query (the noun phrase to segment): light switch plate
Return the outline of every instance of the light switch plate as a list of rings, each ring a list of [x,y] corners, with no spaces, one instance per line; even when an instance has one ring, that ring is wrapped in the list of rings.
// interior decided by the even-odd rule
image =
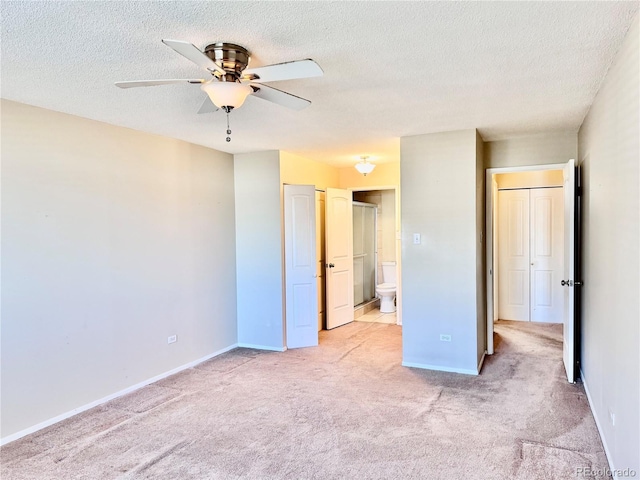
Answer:
[[[421,237],[420,233],[414,233],[413,236],[413,243],[416,244],[420,244],[421,242]]]

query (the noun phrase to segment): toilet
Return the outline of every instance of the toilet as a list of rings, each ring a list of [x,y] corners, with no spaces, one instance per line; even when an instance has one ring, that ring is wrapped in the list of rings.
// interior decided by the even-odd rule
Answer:
[[[383,283],[376,286],[376,292],[380,300],[380,313],[393,313],[396,311],[395,302],[394,303],[396,292],[396,262],[382,262],[382,267]]]

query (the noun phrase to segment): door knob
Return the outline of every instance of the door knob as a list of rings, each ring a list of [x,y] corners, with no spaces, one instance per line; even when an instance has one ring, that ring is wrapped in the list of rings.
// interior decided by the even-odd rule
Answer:
[[[326,266],[329,268],[333,268],[336,266],[332,263],[330,263]]]
[[[568,282],[564,280],[561,280],[561,286],[565,286],[567,285],[568,287]]]

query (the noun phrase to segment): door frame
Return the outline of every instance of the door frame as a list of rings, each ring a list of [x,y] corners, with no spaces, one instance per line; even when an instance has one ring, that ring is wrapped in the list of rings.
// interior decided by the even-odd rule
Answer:
[[[487,354],[492,355],[494,352],[494,344],[493,340],[494,330],[494,316],[495,308],[494,301],[496,298],[494,291],[495,286],[494,282],[495,274],[494,255],[493,212],[498,199],[494,197],[492,181],[495,174],[538,171],[561,170],[565,169],[566,163],[552,164],[506,167],[499,167],[487,168],[485,172],[485,184],[486,206],[485,216],[486,238],[486,303],[487,307],[486,312],[487,334]]]
[[[386,185],[384,186],[368,186],[350,187],[346,189],[351,192],[360,192],[382,190],[393,190],[395,193],[395,243],[396,265],[396,325],[402,325],[402,290],[401,271],[402,273],[401,263],[402,243],[400,217],[401,212],[400,199],[400,185]]]

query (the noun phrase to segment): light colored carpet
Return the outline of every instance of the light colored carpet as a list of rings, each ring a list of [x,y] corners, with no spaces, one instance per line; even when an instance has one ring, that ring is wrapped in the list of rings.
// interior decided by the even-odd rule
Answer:
[[[105,479],[124,478],[183,479],[346,479],[576,479],[576,467],[606,468],[607,462],[582,386],[565,383],[561,359],[561,326],[507,322],[496,323],[497,354],[486,359],[482,374],[478,377],[401,367],[401,326],[356,322],[320,335],[321,347],[277,353],[238,349],[12,443],[0,449],[2,479]]]

